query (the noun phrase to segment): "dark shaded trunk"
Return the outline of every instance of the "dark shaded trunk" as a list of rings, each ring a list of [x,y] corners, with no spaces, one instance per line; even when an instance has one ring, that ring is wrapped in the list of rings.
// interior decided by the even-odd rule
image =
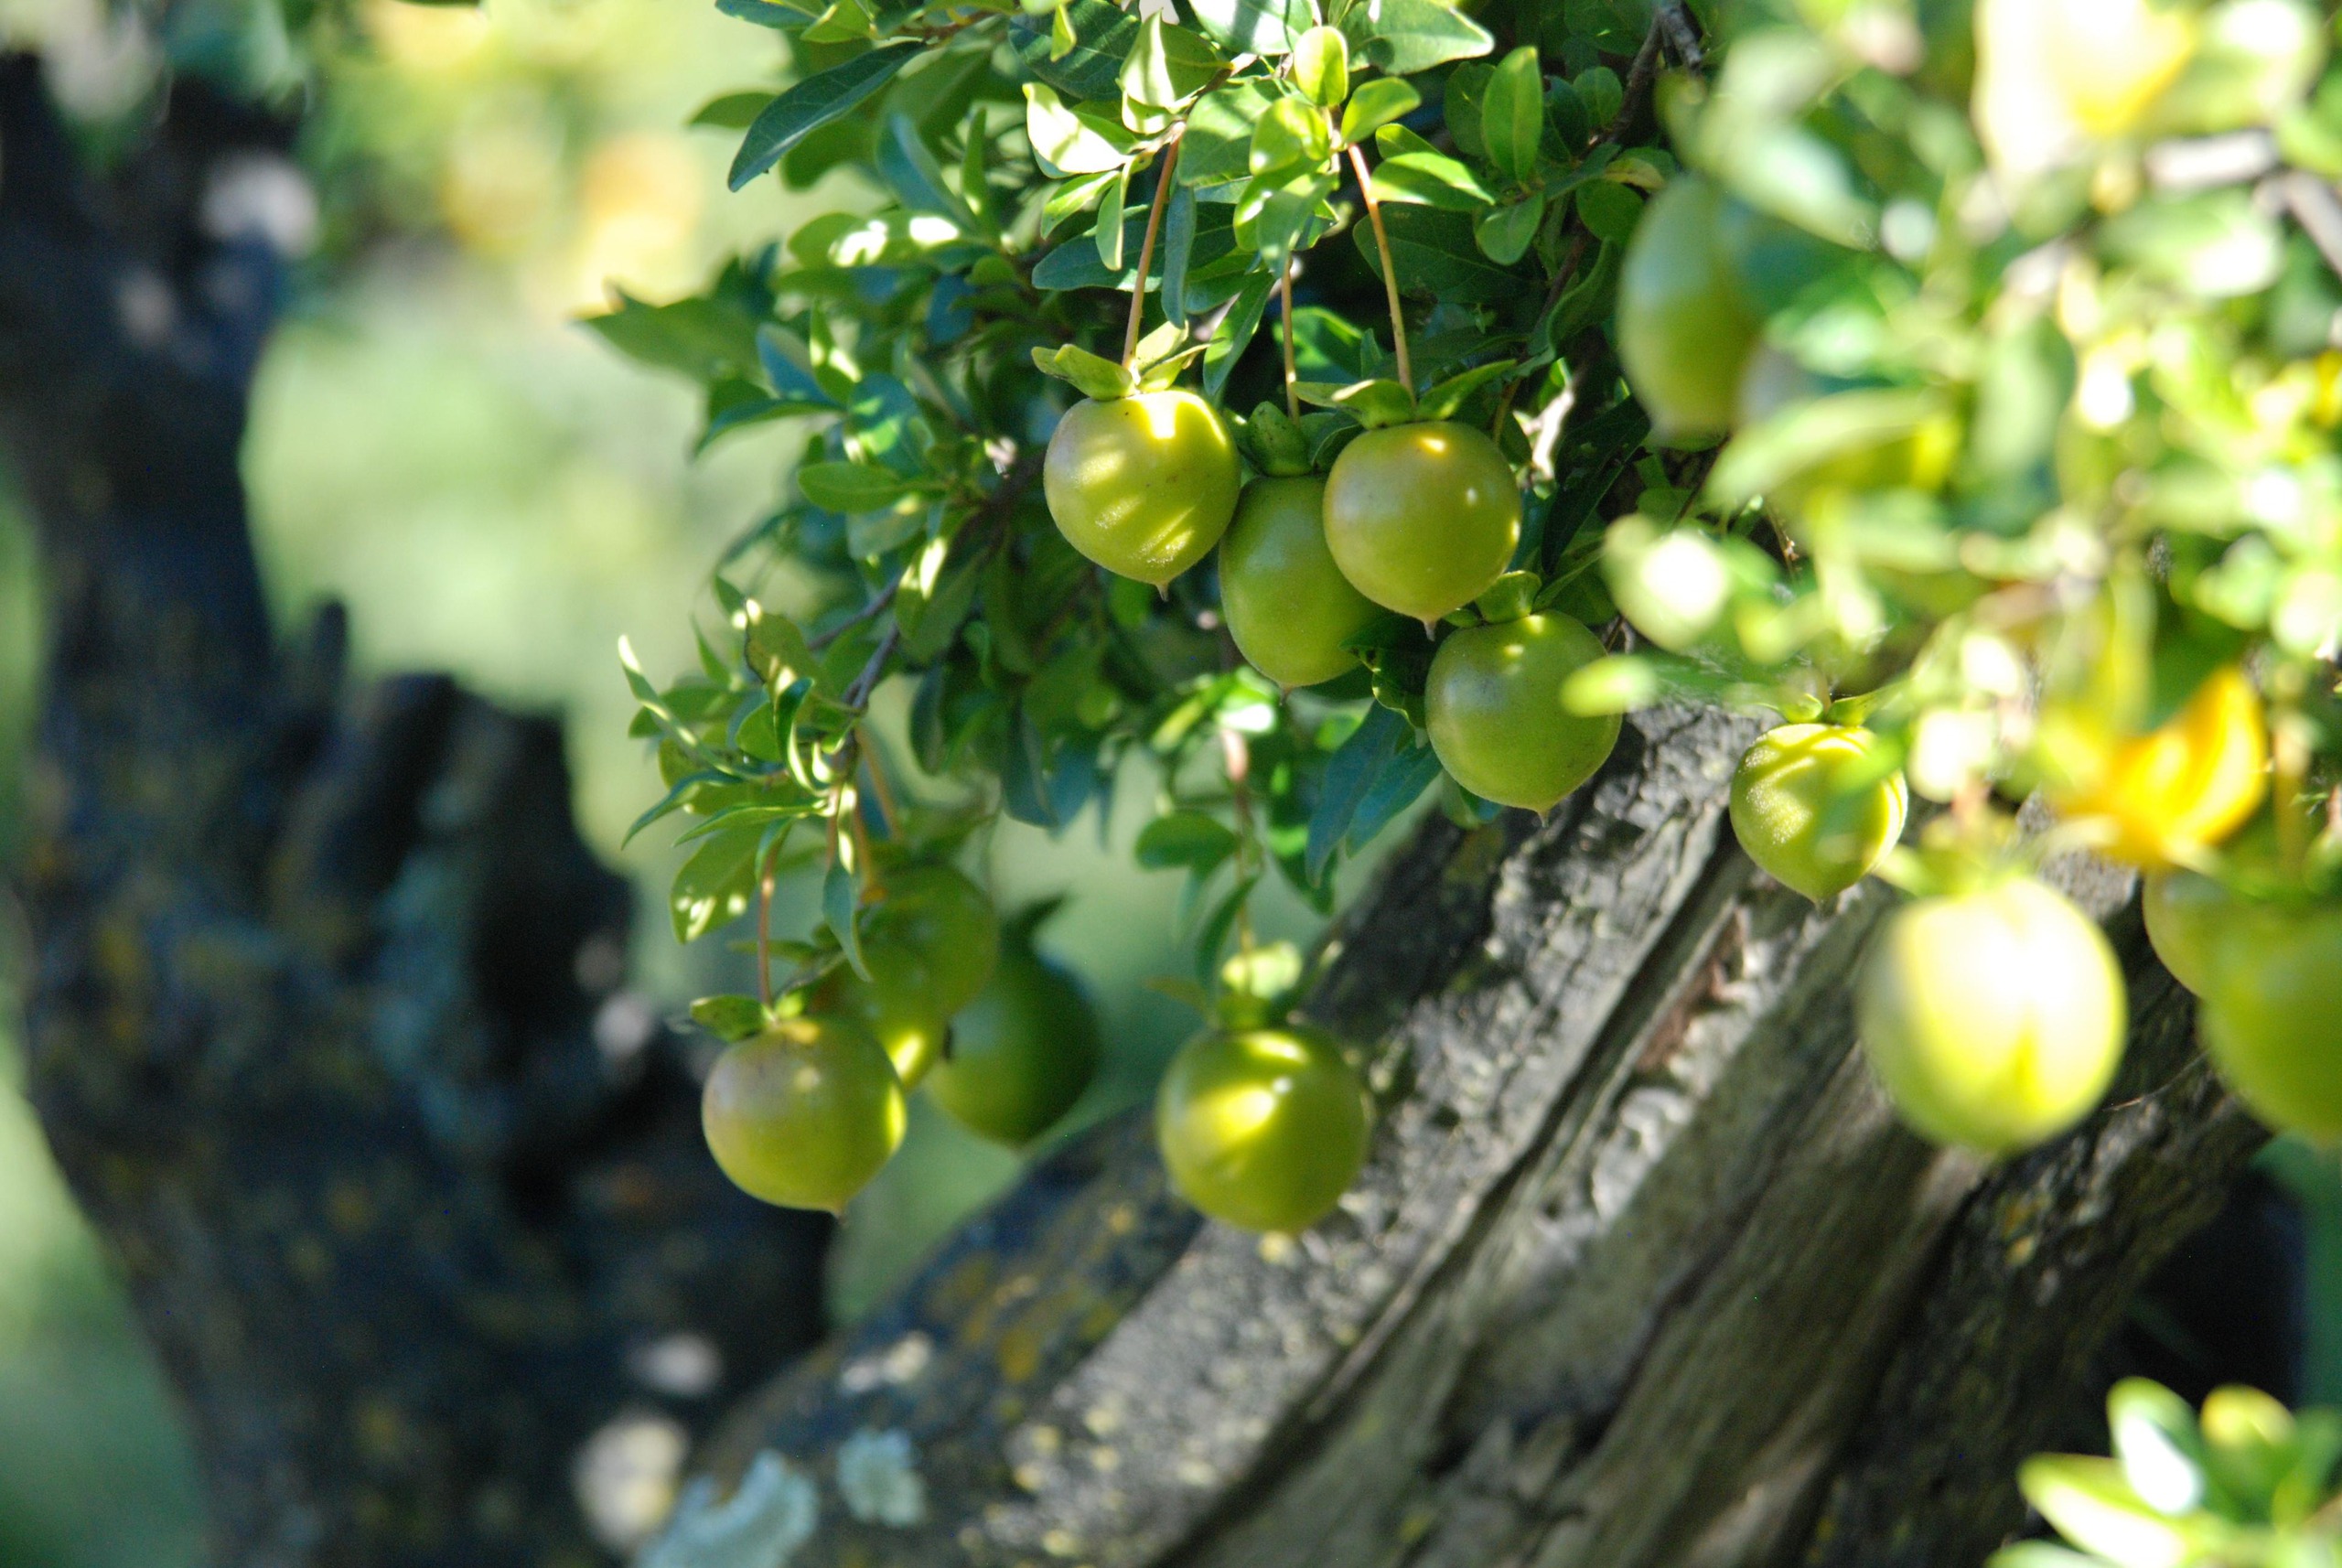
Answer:
[[[2019,1521],[2013,1464],[2052,1434],[2142,1278],[2217,1205],[2259,1136],[2195,1059],[2188,1005],[2145,952],[2125,881],[2082,864],[2063,872],[2126,954],[2135,1023],[2123,1084],[2078,1134],[1998,1170],[1927,1148],[1897,1127],[1852,1050],[1848,977],[1889,895],[1873,886],[1822,911],[1756,877],[1724,826],[1724,780],[1750,731],[1723,717],[1660,712],[1635,721],[1609,768],[1549,823],[1425,829],[1350,918],[1314,1012],[1372,1050],[1381,1118],[1371,1167],[1337,1218],[1289,1242],[1206,1226],[1167,1193],[1149,1143],[1130,1122],[1105,1126],[1049,1157],[868,1321],[737,1405],[647,1568],[872,1563],[1617,1565],[1972,1563]],[[35,1095],[75,1187],[115,1245],[197,1426],[226,1564],[556,1563],[585,1558],[566,1471],[586,1434],[650,1390],[634,1350],[680,1333],[712,1341],[739,1388],[811,1337],[820,1230],[731,1195],[698,1148],[692,1083],[674,1046],[596,992],[622,940],[625,898],[575,839],[554,731],[418,679],[341,699],[334,623],[289,655],[271,651],[234,474],[243,386],[275,274],[265,252],[189,236],[188,198],[232,134],[157,150],[181,228],[101,209],[18,64],[0,78],[0,412],[36,502],[55,597],[53,681],[27,891],[38,942],[30,1026]]]

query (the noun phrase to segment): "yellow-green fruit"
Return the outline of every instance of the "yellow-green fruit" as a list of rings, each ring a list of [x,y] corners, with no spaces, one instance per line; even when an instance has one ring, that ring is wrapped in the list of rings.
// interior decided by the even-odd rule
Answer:
[[[1864,1050],[1905,1122],[1929,1139],[2000,1155],[2038,1144],[2075,1125],[2100,1101],[2119,1061],[2126,1024],[2126,994],[2115,956],[2097,925],[2066,898],[2032,878],[2012,877],[1972,892],[1914,901],[1891,916],[1875,938],[1856,990],[1858,1026]]]
[[[1341,451],[1327,478],[1324,506],[1326,541],[1341,574],[1367,598],[1388,609],[1430,623],[1471,603],[1506,571],[1519,540],[1521,511],[1517,478],[1494,443],[1477,429],[1450,422],[1430,422],[1366,431]]]
[[[1220,546],[1219,577],[1222,607],[1229,630],[1243,655],[1260,672],[1286,689],[1317,684],[1359,667],[1359,659],[1343,643],[1378,618],[1380,611],[1343,576],[1327,542],[1323,506],[1327,480],[1316,476],[1257,478],[1244,489],[1235,519]]]
[[[968,877],[949,865],[926,864],[883,873],[883,901],[865,913],[860,928],[861,951],[870,973],[867,981],[845,965],[834,970],[811,993],[813,1010],[847,1015],[865,1026],[885,1048],[907,1088],[918,1085],[940,1053],[952,1015],[975,998],[993,972],[1000,944],[999,921],[989,899]]]
[[[1223,422],[1208,403],[1189,392],[1170,390],[1102,402],[1083,400],[1064,414],[1047,449],[1043,478],[1048,509],[1065,538],[1087,558],[1121,575],[1161,586],[1205,557],[1225,532],[1236,508],[1241,477],[1236,452]]]
[[[1618,279],[1616,334],[1620,360],[1630,386],[1663,438],[1723,434],[1731,428],[1743,371],[1756,340],[1759,324],[1735,275],[1721,242],[1726,199],[1701,177],[1686,175],[1672,179],[1646,207],[1628,246]]]
[[[1465,789],[1499,803],[1543,812],[1592,776],[1610,755],[1622,727],[1617,714],[1579,715],[1563,708],[1561,691],[1571,674],[1605,654],[1598,638],[1569,616],[1551,613],[1456,631],[1442,643],[1433,660],[1424,694],[1430,742],[1443,767]]]
[[[1306,1026],[1205,1034],[1188,1042],[1175,1057],[1160,1087],[1156,1108],[1157,1140],[1175,1187],[1206,1215],[1253,1230],[1295,1232],[1328,1214],[1362,1168],[1369,1142],[1369,1111],[1362,1083],[1329,1035]]]
[[[886,1163],[900,1142],[907,1119],[902,1086],[886,1055],[867,1031],[848,1020],[800,1017],[776,1024],[760,1035],[730,1047],[718,1058],[703,1090],[703,1127],[709,1148],[728,1178],[754,1197],[785,1207],[837,1212]]]
[[[2342,910],[2328,907],[2268,908],[2269,918],[2250,919],[2216,938],[2201,995],[2197,1024],[2204,1048],[2222,1079],[2258,1117],[2272,1126],[2324,1140],[2342,1136]]]
[[[2169,972],[2188,991],[2201,995],[2209,979],[2215,945],[2222,931],[2249,912],[2247,904],[2218,881],[2188,870],[2174,869],[2150,874],[2144,880],[2141,896],[2145,927],[2152,947]]]
[[[988,986],[954,1021],[949,1049],[926,1078],[928,1093],[955,1120],[984,1137],[1013,1145],[1025,1144],[1057,1122],[1081,1095],[1095,1073],[1101,1052],[1100,1023],[1077,982],[1020,941],[1004,951]]]
[[[1862,727],[1811,723],[1780,725],[1764,736],[1745,754],[1731,783],[1729,815],[1741,845],[1756,864],[1778,880],[1818,903],[1834,897],[1860,880],[1899,839],[1908,809],[1907,787],[1900,771],[1871,778],[1878,738]]]

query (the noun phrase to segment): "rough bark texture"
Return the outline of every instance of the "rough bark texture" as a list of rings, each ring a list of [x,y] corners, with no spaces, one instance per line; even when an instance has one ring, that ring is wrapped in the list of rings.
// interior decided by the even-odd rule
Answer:
[[[2020,1520],[2009,1478],[2155,1261],[2210,1211],[2259,1136],[2193,1060],[2186,1004],[2145,955],[2123,880],[2076,865],[2063,879],[2113,927],[2131,967],[2135,1025],[2124,1086],[2074,1137],[1995,1171],[1901,1132],[1852,1052],[1848,978],[1890,896],[1872,886],[1821,911],[1755,875],[1724,825],[1724,782],[1751,728],[1719,716],[1659,712],[1631,724],[1611,765],[1549,822],[1425,828],[1350,920],[1314,1013],[1369,1049],[1381,1112],[1371,1166],[1339,1214],[1299,1239],[1264,1240],[1201,1222],[1174,1197],[1134,1118],[1077,1139],[945,1247],[893,1302],[736,1408],[643,1568],[1078,1563],[1099,1568],[1608,1568],[1972,1563]],[[555,736],[423,680],[338,700],[331,626],[296,656],[271,656],[232,464],[253,324],[221,302],[265,299],[269,259],[192,241],[159,250],[89,205],[21,69],[0,77],[0,413],[38,507],[57,611],[43,812],[27,889],[38,940],[31,1026],[35,1090],[68,1173],[121,1252],[207,1455],[222,1564],[560,1563],[586,1556],[564,1473],[585,1434],[635,1397],[628,1350],[671,1333],[704,1335],[744,1376],[803,1341],[818,1232],[729,1196],[695,1146],[689,1078],[662,1039],[627,1054],[592,983],[614,953],[624,903],[569,831]],[[198,281],[231,263],[252,269],[242,292]]]
[[[629,897],[575,837],[558,726],[499,712],[438,678],[401,679],[342,698],[338,616],[281,658],[271,649],[236,467],[246,382],[268,322],[280,263],[254,236],[202,232],[203,191],[223,163],[269,153],[282,129],[228,111],[182,82],[163,137],[116,190],[81,180],[28,61],[0,63],[0,424],[38,522],[51,600],[51,660],[24,893],[34,935],[27,1032],[30,1090],[74,1190],[113,1246],[195,1429],[222,1565],[555,1563],[601,1561],[569,1496],[570,1465],[588,1433],[676,1380],[647,1349],[687,1335],[748,1384],[816,1333],[822,1226],[738,1197],[704,1158],[692,1075],[639,1001],[619,994]]]

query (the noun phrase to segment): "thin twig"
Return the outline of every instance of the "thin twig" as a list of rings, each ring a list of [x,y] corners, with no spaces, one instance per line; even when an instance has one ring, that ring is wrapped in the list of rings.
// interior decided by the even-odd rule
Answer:
[[[2279,181],[2287,206],[2335,274],[2342,277],[2342,200],[2337,200],[2334,188],[2314,174],[2295,171]]]
[[[1704,59],[1699,28],[1689,16],[1681,0],[1660,0],[1655,20],[1666,32],[1669,42],[1687,69],[1696,73],[1703,70]]]
[[[891,624],[864,667],[843,694],[843,705],[850,711],[859,713],[864,709],[876,685],[884,678],[886,669],[901,639],[900,625]]]
[[[1375,237],[1386,286],[1387,303],[1394,336],[1394,351],[1399,379],[1411,393],[1414,390],[1408,346],[1403,325],[1401,296],[1392,257],[1379,202],[1371,189],[1371,180],[1360,149],[1354,142],[1347,148]]]
[[[1566,252],[1549,288],[1544,303],[1532,321],[1541,327],[1556,306],[1582,262],[1590,243],[1590,232],[1581,228],[1574,235],[1570,250]],[[1499,439],[1505,421],[1524,378],[1509,378],[1500,398],[1490,429],[1491,439]]]
[[[1296,420],[1299,416],[1296,389],[1297,377],[1295,341],[1295,325],[1292,290],[1293,257],[1288,252],[1280,275],[1279,287],[1283,323],[1283,364],[1285,404],[1288,416]]]
[[[817,653],[835,642],[847,632],[883,613],[891,606],[898,592],[900,582],[898,578],[890,583],[870,600],[832,628],[818,635],[807,639],[807,650]]]
[[[1631,63],[1624,86],[1620,109],[1595,139],[1595,143],[1623,143],[1657,75],[1663,33],[1661,18],[1655,15],[1646,36]]]
[[[1174,130],[1164,150],[1158,179],[1140,251],[1125,337],[1123,363],[1129,370],[1135,356],[1143,322],[1145,287],[1156,240],[1174,180],[1185,123]]]
[[[768,1013],[774,1002],[770,966],[770,908],[775,888],[778,855],[769,855],[765,862],[759,882],[757,924],[757,962],[760,1001]]]

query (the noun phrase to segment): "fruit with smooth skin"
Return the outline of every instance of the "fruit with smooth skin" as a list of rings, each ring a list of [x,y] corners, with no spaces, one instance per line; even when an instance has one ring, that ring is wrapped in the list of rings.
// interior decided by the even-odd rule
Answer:
[[[1914,901],[1891,915],[1875,938],[1856,988],[1860,1043],[1904,1121],[1933,1141],[2003,1155],[2038,1144],[2075,1125],[2100,1101],[2120,1058],[2126,1024],[2126,994],[2118,963],[2100,928],[2068,900],[2032,877],[2012,876],[1975,890]]]
[[[1722,242],[1726,199],[1715,187],[1696,175],[1673,178],[1647,206],[1632,237],[1618,278],[1616,326],[1617,351],[1629,384],[1662,438],[1723,434],[1732,428],[1743,372],[1756,341],[1760,323],[1735,274]]]
[[[1571,674],[1605,655],[1601,643],[1585,625],[1565,615],[1547,613],[1456,631],[1441,643],[1432,663],[1425,692],[1427,726],[1433,748],[1445,770],[1464,788],[1492,801],[1543,812],[1593,775],[1612,752],[1622,725],[1618,714],[1579,715],[1563,705],[1562,690]]]
[[[727,1177],[749,1195],[777,1206],[837,1212],[886,1162],[901,1141],[906,1122],[906,1102],[897,1075],[876,1039],[857,1024],[845,1019],[798,1017],[774,1024],[760,1034],[728,1047],[717,1059],[703,1090],[703,1127],[709,1148]]]
[[[2189,992],[2201,995],[2211,972],[2215,945],[2223,931],[2251,913],[2244,900],[2215,879],[2186,869],[2175,868],[2149,874],[2143,885],[2141,902],[2149,942],[2168,972]]]
[[[2266,795],[2270,746],[2260,697],[2242,670],[2230,664],[2210,673],[2171,720],[2142,735],[2107,735],[2095,714],[2056,705],[2044,714],[2043,730],[2067,766],[2068,776],[2053,781],[2047,793],[2061,815],[2087,824],[2100,836],[2099,847],[2111,857],[2147,867],[2186,861],[2221,843],[2251,818]]]
[[[1746,752],[1733,778],[1729,800],[1729,815],[1739,843],[1753,861],[1774,878],[1819,904],[1859,882],[1899,840],[1908,810],[1908,789],[1899,770],[1876,778],[1877,736],[1858,726],[1808,723],[1777,726]]]
[[[1305,1025],[1209,1033],[1188,1042],[1175,1057],[1158,1090],[1155,1130],[1174,1186],[1204,1213],[1232,1225],[1261,1231],[1297,1232],[1329,1213],[1363,1167],[1370,1123],[1363,1084],[1329,1035]]]
[[[1521,510],[1517,478],[1494,442],[1477,429],[1444,420],[1367,430],[1341,451],[1327,478],[1323,505],[1326,541],[1342,575],[1372,603],[1429,624],[1471,603],[1506,571],[1519,540]]]
[[[1379,618],[1380,611],[1344,577],[1327,542],[1323,507],[1327,480],[1317,476],[1259,478],[1246,488],[1220,548],[1219,576],[1223,615],[1241,652],[1260,672],[1286,689],[1311,686],[1358,668],[1359,659],[1343,643]]]
[[[2342,910],[2329,906],[2270,906],[2267,916],[2232,926],[2214,938],[2204,971],[2198,1015],[2199,1037],[2217,1071],[2256,1116],[2273,1127],[2324,1140],[2342,1136]]]
[[[1241,478],[1237,453],[1222,420],[1207,402],[1187,391],[1166,390],[1102,402],[1084,399],[1064,413],[1047,446],[1043,473],[1047,508],[1063,535],[1081,554],[1115,574],[1160,587],[1204,558],[1225,532],[1236,509]]]
[[[872,1032],[893,1062],[906,1088],[916,1087],[940,1056],[952,1015],[973,1000],[993,972],[1000,944],[1000,922],[988,897],[953,866],[937,863],[890,869],[882,875],[883,900],[863,916],[859,935],[868,979],[842,964],[815,988],[810,1001],[814,1011],[849,1016]]]
[[[1006,944],[990,983],[953,1022],[949,1047],[926,1077],[927,1093],[954,1119],[982,1136],[1014,1146],[1024,1145],[1056,1123],[1089,1087],[1101,1055],[1101,1034],[1096,1015],[1075,978],[1019,940]]]

